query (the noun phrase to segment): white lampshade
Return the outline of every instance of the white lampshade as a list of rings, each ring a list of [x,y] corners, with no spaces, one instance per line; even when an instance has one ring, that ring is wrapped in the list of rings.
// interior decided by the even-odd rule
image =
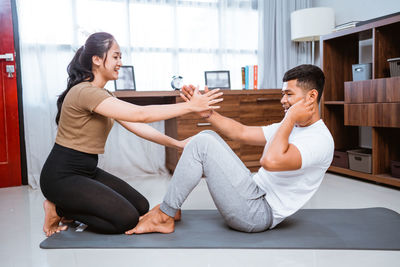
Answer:
[[[298,10],[291,13],[291,37],[292,41],[302,42],[303,41],[318,41],[320,36],[322,35],[331,33],[334,28],[334,9],[327,7],[318,7],[316,8],[310,8]]]

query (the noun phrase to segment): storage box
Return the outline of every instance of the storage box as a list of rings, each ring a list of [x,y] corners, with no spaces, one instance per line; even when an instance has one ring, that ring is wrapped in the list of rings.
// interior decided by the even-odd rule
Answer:
[[[348,153],[345,151],[339,150],[335,150],[333,160],[331,165],[343,168],[349,168],[349,164]]]
[[[393,177],[400,178],[400,162],[398,161],[396,161],[392,160],[391,163],[391,174]]]
[[[361,172],[370,173],[372,173],[372,160],[371,149],[355,149],[353,150],[348,150],[349,164],[350,169]]]
[[[400,58],[391,58],[393,59],[388,59],[390,70],[390,75],[391,77],[400,76]]]
[[[371,71],[372,67],[372,63],[368,63],[364,64],[353,64],[352,67],[353,81],[367,80],[372,79],[372,73]]]

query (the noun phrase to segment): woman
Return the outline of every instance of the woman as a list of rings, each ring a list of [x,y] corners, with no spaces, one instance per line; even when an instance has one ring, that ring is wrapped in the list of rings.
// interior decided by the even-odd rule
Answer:
[[[117,99],[109,92],[103,88],[107,82],[118,78],[118,72],[121,66],[121,52],[119,46],[112,35],[102,32],[90,35],[86,42],[76,53],[67,69],[69,75],[67,88],[59,97],[57,102],[58,110],[56,121],[58,128],[55,144],[44,165],[41,174],[40,183],[43,194],[46,198],[44,202],[45,220],[43,229],[47,237],[68,227],[59,225],[62,218],[73,219],[87,224],[89,228],[100,233],[114,234],[123,233],[137,224],[139,217],[148,211],[149,204],[146,198],[122,180],[98,168],[98,154],[103,153],[106,140],[110,130],[115,120],[128,130],[146,139],[162,145],[179,148],[183,148],[188,140],[178,141],[159,132],[145,123],[168,119],[191,112],[196,112],[219,108],[212,105],[223,100],[217,97],[223,95],[215,90],[203,96],[197,92],[191,102],[167,105],[137,106]]]

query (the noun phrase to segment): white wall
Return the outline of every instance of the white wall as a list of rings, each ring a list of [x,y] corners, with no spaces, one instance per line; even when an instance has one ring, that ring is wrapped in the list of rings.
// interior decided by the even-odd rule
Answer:
[[[400,12],[400,0],[312,0],[312,7],[332,7],[335,11],[335,24],[337,25],[345,23],[351,21],[361,21],[373,19],[379,17],[393,13]]]

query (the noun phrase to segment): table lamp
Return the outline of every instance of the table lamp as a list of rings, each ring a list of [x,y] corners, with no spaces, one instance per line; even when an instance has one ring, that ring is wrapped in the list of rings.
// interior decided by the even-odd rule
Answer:
[[[291,13],[291,40],[297,42],[312,41],[312,64],[314,64],[315,41],[319,41],[319,37],[322,35],[331,33],[334,28],[334,9],[327,7],[319,7],[315,8],[309,8],[305,9],[297,10]]]

